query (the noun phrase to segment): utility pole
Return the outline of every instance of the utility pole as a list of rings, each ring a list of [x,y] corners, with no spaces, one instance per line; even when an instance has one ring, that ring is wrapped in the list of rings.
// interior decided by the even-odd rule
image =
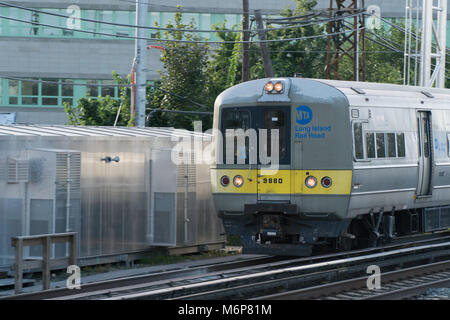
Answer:
[[[420,70],[420,86],[427,87],[431,87],[434,85],[439,88],[445,88],[446,38],[447,8],[447,0],[423,0],[422,18],[423,24],[422,28]],[[435,25],[433,19],[434,11],[437,18],[437,28]],[[432,59],[435,59],[435,64],[434,69],[432,72]],[[436,44],[434,53],[433,51],[433,34],[434,36],[434,41]],[[437,6],[433,6],[435,2],[437,2]]]
[[[135,125],[138,127],[144,127],[145,125],[146,90],[146,65],[147,61],[146,56],[146,40],[144,40],[145,36],[145,29],[138,26],[145,26],[147,19],[147,3],[141,0],[136,0],[136,29],[135,52],[135,100]]]
[[[272,65],[269,53],[268,51],[267,42],[265,42],[266,38],[266,32],[264,29],[264,27],[260,10],[255,10],[255,18],[257,26],[258,31],[258,35],[260,42],[260,44],[262,55],[264,67],[266,77],[271,78],[269,77],[273,77],[273,72]]]
[[[249,55],[250,43],[248,42],[250,38],[250,31],[243,31],[243,40],[244,42],[242,46],[242,82],[250,81],[250,68]],[[249,5],[248,0],[243,0],[243,13],[242,30],[249,30]]]
[[[360,81],[365,81],[365,31],[364,33],[365,20],[364,15],[355,15],[352,19],[352,23],[343,19],[338,19],[347,15],[356,14],[364,8],[364,0],[330,0],[329,14],[329,18],[333,18],[337,20],[328,22],[328,34],[334,34],[328,37],[327,56],[325,74],[327,79],[349,80]],[[351,59],[353,66],[353,73],[350,79],[343,77],[339,70],[339,64],[345,58]],[[349,34],[343,32],[350,29],[349,25],[353,31]]]

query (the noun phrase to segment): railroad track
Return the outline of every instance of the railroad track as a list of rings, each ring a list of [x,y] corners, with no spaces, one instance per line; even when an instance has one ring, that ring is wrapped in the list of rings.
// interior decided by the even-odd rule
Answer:
[[[381,285],[379,289],[369,289],[367,285],[367,276],[353,279],[335,282],[318,286],[269,295],[259,297],[254,300],[307,300],[314,299],[337,300],[395,300],[415,297],[423,293],[430,288],[441,288],[450,286],[450,261],[445,261],[434,263],[381,274]]]
[[[72,290],[65,288],[60,288],[28,293],[24,293],[11,296],[0,297],[0,300],[42,300],[58,298],[70,297],[74,295],[83,295],[90,296],[92,293],[105,292],[119,288],[124,288],[136,286],[138,287],[150,283],[167,280],[186,277],[194,277],[200,274],[205,274],[256,265],[284,260],[283,258],[270,256],[259,257],[218,264],[209,264],[183,269],[179,269],[129,277],[103,281],[82,284],[81,289],[77,290]]]
[[[426,260],[435,259],[450,259],[450,242],[435,244],[399,249],[353,257],[296,266],[288,266],[269,268],[248,273],[222,274],[221,278],[205,279],[191,283],[174,283],[169,287],[155,287],[139,292],[133,292],[121,293],[107,297],[96,297],[101,299],[110,300],[148,299],[182,299],[186,300],[193,299],[247,299],[278,290],[286,291],[300,287],[312,286],[318,283],[333,281],[348,277],[364,274],[368,265],[376,263],[384,269],[395,268],[401,265],[420,263]]]
[[[255,297],[255,292],[266,294],[272,293],[276,290],[289,290],[301,287],[317,285],[323,281],[340,280],[346,277],[364,274],[366,268],[369,263],[376,263],[381,265],[385,268],[394,268],[400,265],[407,265],[433,260],[446,259],[450,258],[450,236],[443,233],[436,238],[426,239],[405,243],[399,243],[388,246],[301,258],[282,259],[274,257],[265,257],[218,265],[203,266],[184,270],[178,270],[153,274],[87,284],[83,284],[81,290],[56,289],[7,297],[2,299],[12,300],[23,299],[127,299],[199,299],[250,298]]]

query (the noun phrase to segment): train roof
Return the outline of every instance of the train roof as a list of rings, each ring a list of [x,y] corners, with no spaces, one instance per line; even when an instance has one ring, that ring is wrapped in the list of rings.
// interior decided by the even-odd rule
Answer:
[[[242,83],[226,90],[218,97],[217,104],[235,104],[247,102],[251,100],[256,102],[261,97],[265,83],[270,80],[289,80],[290,84],[290,95],[291,101],[299,101],[319,99],[323,102],[328,99],[331,103],[340,97],[347,99],[350,106],[364,106],[393,107],[405,108],[410,107],[450,109],[450,89],[446,89],[379,83],[348,81],[305,78],[265,78]]]
[[[431,99],[435,98],[440,99],[450,99],[450,89],[434,88],[415,86],[409,86],[393,84],[365,82],[347,81],[331,80],[313,79],[307,79],[312,80],[327,84],[343,92],[346,96],[377,95],[388,95],[392,97],[402,97],[406,96],[411,98],[414,97],[420,99]]]

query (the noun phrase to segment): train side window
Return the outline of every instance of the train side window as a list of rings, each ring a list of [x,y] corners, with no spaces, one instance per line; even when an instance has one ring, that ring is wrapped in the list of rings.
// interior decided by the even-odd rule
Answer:
[[[429,123],[428,119],[423,119],[424,137],[424,156],[427,158],[431,157],[430,156],[430,148],[431,144],[430,137],[430,132]]]
[[[396,149],[396,144],[395,140],[396,138],[394,133],[387,133],[387,137],[388,153],[388,157],[393,158],[394,158],[397,156]]]
[[[406,152],[405,151],[405,140],[404,133],[397,133],[397,153],[398,157],[405,157]]]
[[[376,142],[377,158],[384,158],[386,157],[385,142],[385,134],[383,133],[376,133]]]
[[[375,158],[375,148],[374,133],[367,132],[366,135],[367,156],[369,158]]]
[[[361,122],[355,122],[354,125],[354,142],[355,158],[358,159],[364,159],[363,141],[362,124]]]
[[[447,149],[448,153],[449,158],[450,156],[450,133],[447,133],[447,141],[448,151]]]

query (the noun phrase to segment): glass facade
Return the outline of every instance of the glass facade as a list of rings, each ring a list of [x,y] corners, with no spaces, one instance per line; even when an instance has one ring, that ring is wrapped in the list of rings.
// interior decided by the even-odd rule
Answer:
[[[45,24],[70,29],[77,25],[72,18],[67,18],[40,13],[35,13],[28,11],[15,8],[1,7],[0,14],[7,17],[28,21],[33,23],[28,23],[4,19],[0,19],[0,36],[43,37],[59,37],[82,38],[111,39],[128,39],[123,36],[128,36],[133,37],[136,30],[132,27],[110,25],[98,22],[80,21],[78,25],[80,29],[88,31],[93,33],[77,32],[76,29],[70,30],[66,30],[40,25],[38,24]],[[220,14],[198,13],[183,13],[182,18],[183,23],[187,24],[193,20],[196,28],[206,30],[212,30],[211,26],[218,23],[220,24],[226,21],[226,27],[231,28],[238,24],[240,29],[241,19],[241,14]],[[81,18],[89,19],[99,21],[130,25],[135,25],[135,11],[87,10],[81,9]],[[175,12],[151,12],[148,16],[147,26],[155,26],[156,22],[160,27],[170,23],[174,23],[175,17]],[[72,16],[64,9],[46,9],[44,8],[39,10],[51,13],[67,16]],[[199,35],[203,38],[213,40],[219,40],[216,34],[204,32]],[[157,30],[148,29],[147,33],[147,37],[151,38],[156,36]]]
[[[103,97],[108,95],[115,98],[119,98],[119,89],[114,80],[97,80],[75,79],[53,79],[46,78],[42,79],[30,79],[33,81],[6,79],[0,79],[0,105],[5,106],[25,106],[62,107],[64,102],[70,105],[75,105],[78,99],[86,96],[95,97],[101,96]]]

